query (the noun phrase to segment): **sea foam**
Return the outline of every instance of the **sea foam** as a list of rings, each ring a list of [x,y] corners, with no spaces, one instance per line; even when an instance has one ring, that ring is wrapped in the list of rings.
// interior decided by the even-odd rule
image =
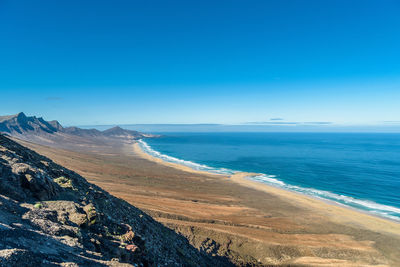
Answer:
[[[167,162],[180,164],[189,167],[193,169],[193,170],[204,171],[216,174],[226,174],[228,175],[236,173],[238,171],[235,171],[223,168],[216,168],[210,167],[206,165],[200,164],[190,161],[180,159],[160,153],[149,146],[146,142],[142,140],[138,140],[138,142],[142,150],[147,153],[157,158],[159,158]]]
[[[340,205],[358,209],[362,211],[366,211],[376,215],[400,222],[400,209],[395,207],[381,204],[368,200],[357,199],[349,196],[342,195],[327,191],[293,185],[288,184],[276,178],[276,175],[260,174],[246,177],[251,180],[272,186],[306,195],[323,200],[332,201]],[[179,164],[192,168],[193,170],[204,171],[216,174],[231,175],[240,172],[239,171],[223,168],[216,168],[181,159],[163,154],[155,150],[143,140],[138,140],[138,143],[143,151],[157,158],[159,158],[167,162]]]

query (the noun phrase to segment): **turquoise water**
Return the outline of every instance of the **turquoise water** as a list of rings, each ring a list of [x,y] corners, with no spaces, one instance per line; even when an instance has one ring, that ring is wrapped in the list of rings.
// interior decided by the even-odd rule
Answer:
[[[231,174],[237,171],[254,172],[261,174],[250,178],[259,182],[312,196],[318,198],[334,201],[340,204],[370,212],[380,216],[400,221],[400,134],[332,133],[167,133],[161,138],[141,140],[141,146],[146,152],[168,161],[186,165],[192,168],[217,173]]]

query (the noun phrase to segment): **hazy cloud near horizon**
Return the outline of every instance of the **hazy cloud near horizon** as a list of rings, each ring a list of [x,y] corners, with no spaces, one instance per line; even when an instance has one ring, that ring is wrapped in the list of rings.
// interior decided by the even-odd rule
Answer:
[[[256,122],[246,122],[243,124],[249,125],[253,124],[254,125],[326,125],[333,124],[333,122],[328,122],[324,121],[318,122],[292,122],[282,121],[278,120],[280,121],[274,121]]]
[[[396,124],[400,123],[400,119],[399,121],[383,121],[383,123],[390,124]]]

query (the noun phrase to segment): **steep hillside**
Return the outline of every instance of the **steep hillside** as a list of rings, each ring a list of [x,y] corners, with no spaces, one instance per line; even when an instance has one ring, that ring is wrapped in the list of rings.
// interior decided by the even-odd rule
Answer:
[[[115,266],[119,265],[152,266],[226,266],[231,265],[223,258],[214,258],[193,248],[186,239],[160,224],[138,209],[124,201],[114,197],[98,187],[89,183],[81,176],[18,144],[0,134],[0,266],[52,266],[56,265],[81,266]]]

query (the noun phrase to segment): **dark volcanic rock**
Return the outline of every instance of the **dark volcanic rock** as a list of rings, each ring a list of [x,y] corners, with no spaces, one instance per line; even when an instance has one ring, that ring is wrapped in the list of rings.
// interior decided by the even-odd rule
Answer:
[[[227,266],[231,265],[224,259],[212,257],[192,247],[184,237],[165,227],[140,210],[122,200],[115,198],[100,188],[87,182],[83,177],[20,145],[0,134],[0,266],[52,266],[56,265],[73,266]]]

